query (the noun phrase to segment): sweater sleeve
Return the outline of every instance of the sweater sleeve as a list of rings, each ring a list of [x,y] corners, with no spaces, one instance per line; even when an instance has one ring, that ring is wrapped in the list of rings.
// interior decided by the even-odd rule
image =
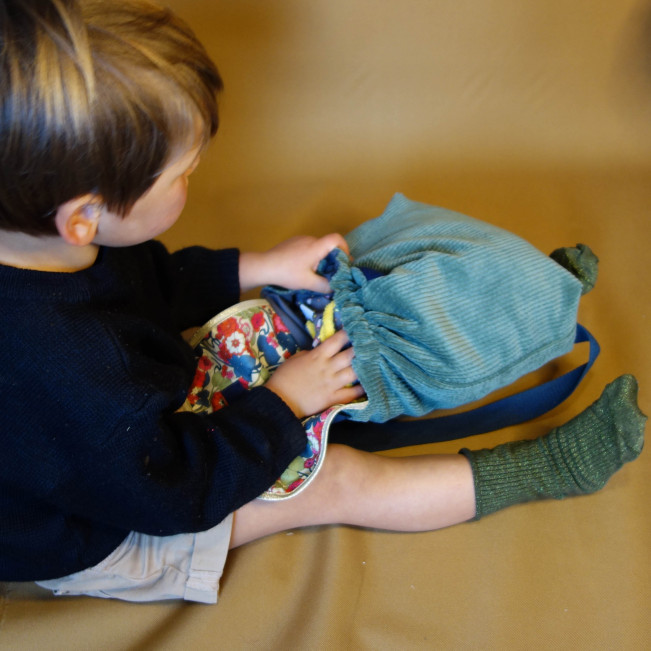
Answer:
[[[111,527],[157,535],[170,535],[204,530],[217,524],[227,515],[258,496],[272,484],[305,446],[305,432],[289,408],[273,392],[261,387],[249,392],[238,402],[213,414],[174,413],[158,416],[160,395],[147,400],[140,410],[124,418],[100,446],[90,442],[78,448],[73,459],[68,459],[64,481],[57,486],[57,504],[64,512]]]
[[[66,302],[47,303],[21,327],[8,325],[10,369],[20,360],[20,374],[4,384],[3,403],[14,416],[16,427],[11,443],[16,449],[16,463],[6,470],[12,487],[46,499],[58,513],[126,531],[133,530],[162,535],[207,529],[267,489],[305,447],[305,432],[299,420],[278,396],[264,387],[248,392],[241,400],[214,414],[179,413],[195,371],[196,359],[173,325],[174,311],[191,323],[231,304],[239,287],[236,279],[237,251],[216,252],[198,247],[169,255],[162,245],[151,243],[130,251],[107,251],[104,270],[95,269],[91,280],[104,291],[91,302],[80,300],[81,289]],[[47,345],[37,346],[33,342],[42,341],[47,331]],[[62,281],[82,282],[67,275]],[[210,282],[195,280],[210,276]]]
[[[192,246],[169,253],[161,242],[151,241],[146,244],[158,277],[159,285],[163,290],[179,330],[202,325],[220,311],[238,302],[240,295],[239,272],[239,251],[233,248],[229,249],[214,250],[199,246]]]

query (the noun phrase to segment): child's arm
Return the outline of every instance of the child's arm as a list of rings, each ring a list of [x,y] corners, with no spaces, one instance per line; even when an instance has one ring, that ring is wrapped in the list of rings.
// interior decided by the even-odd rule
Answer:
[[[352,347],[342,350],[349,342],[346,332],[340,331],[315,349],[295,355],[278,368],[265,386],[281,397],[299,419],[317,413],[335,404],[346,404],[364,395],[361,385],[350,386],[358,379],[351,365],[354,354]],[[329,292],[330,288],[327,280],[316,273],[317,265],[333,248],[337,247],[348,253],[348,246],[341,234],[333,233],[320,238],[302,236],[290,238],[264,253],[241,253],[239,267],[241,291],[265,284],[273,284],[292,289],[307,289],[319,292]]]
[[[338,247],[348,253],[348,246],[341,234],[333,233],[322,237],[298,236],[285,241],[266,252],[244,252],[240,254],[239,271],[241,291],[243,292],[262,285],[273,284],[292,289],[307,289],[320,292],[329,292],[329,281],[315,273],[318,263],[334,248]]]

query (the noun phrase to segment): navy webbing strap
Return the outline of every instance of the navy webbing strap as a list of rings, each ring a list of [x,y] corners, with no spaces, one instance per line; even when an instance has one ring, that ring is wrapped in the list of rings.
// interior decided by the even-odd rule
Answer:
[[[392,421],[385,423],[366,423],[344,420],[333,423],[329,438],[330,442],[340,442],[368,451],[377,451],[415,445],[453,440],[494,431],[533,419],[553,409],[570,396],[592,366],[600,351],[600,346],[592,334],[583,325],[577,324],[575,343],[589,342],[589,358],[585,363],[559,377],[512,395],[468,411],[447,416],[410,421]]]

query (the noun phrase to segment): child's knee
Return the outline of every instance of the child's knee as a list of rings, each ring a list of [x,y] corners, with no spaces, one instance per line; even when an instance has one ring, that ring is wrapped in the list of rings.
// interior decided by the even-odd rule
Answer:
[[[363,482],[366,475],[367,457],[371,456],[370,453],[360,451],[348,446],[339,444],[332,444],[328,446],[327,454],[320,472],[316,479],[327,494],[329,500],[338,502],[350,498],[357,493],[358,485]]]

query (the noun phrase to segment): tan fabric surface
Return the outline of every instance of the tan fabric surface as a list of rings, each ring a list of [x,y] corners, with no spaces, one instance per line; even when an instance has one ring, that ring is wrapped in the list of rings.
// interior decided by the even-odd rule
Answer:
[[[469,448],[538,435],[572,417],[598,396],[604,384],[625,371],[638,375],[642,409],[651,414],[650,318],[651,80],[641,69],[651,61],[651,37],[644,56],[642,35],[651,7],[636,1],[552,0],[542,3],[391,0],[168,0],[194,26],[217,61],[226,82],[220,134],[193,177],[185,218],[163,238],[173,248],[195,243],[261,249],[293,234],[345,231],[380,213],[394,192],[470,214],[516,232],[544,251],[582,241],[591,245],[602,260],[598,287],[582,300],[580,319],[601,342],[602,354],[586,381],[568,403],[532,423],[464,441]],[[651,649],[648,615],[651,591],[651,454],[647,448],[638,461],[619,472],[605,489],[594,496],[520,506],[476,522],[437,532],[407,536],[332,526],[279,534],[235,551],[229,557],[218,606],[176,603],[137,605],[80,598],[56,599],[32,585],[0,584],[0,648],[5,649],[613,649]],[[456,452],[460,443],[449,443],[396,453]],[[560,361],[535,374],[538,380],[565,367]]]

